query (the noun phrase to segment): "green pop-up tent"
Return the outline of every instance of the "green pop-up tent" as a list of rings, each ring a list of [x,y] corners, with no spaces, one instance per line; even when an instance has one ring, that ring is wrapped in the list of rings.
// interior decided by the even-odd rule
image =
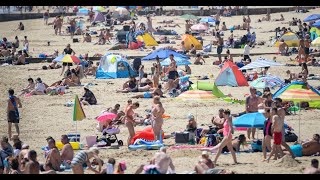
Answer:
[[[246,102],[243,100],[241,100],[224,95],[224,93],[220,91],[216,85],[214,83],[206,82],[197,81],[197,82],[191,85],[190,90],[199,90],[208,91],[212,91],[212,94],[217,97],[222,99],[227,102],[234,103],[244,104]]]
[[[205,82],[197,81],[196,83],[192,84],[190,90],[199,90],[208,91],[212,91],[212,94],[217,97],[220,98],[226,97],[217,87],[214,83]]]

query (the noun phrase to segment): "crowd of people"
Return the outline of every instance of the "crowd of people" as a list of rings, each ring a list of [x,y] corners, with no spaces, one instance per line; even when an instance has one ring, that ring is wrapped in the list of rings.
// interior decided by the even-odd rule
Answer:
[[[64,62],[60,66],[56,60],[46,66],[34,69],[28,71],[60,69],[62,78],[50,85],[44,83],[39,76],[35,81],[32,77],[27,78],[28,84],[19,93],[18,98],[12,88],[8,90],[9,97],[7,101],[8,135],[1,138],[1,151],[0,174],[54,174],[69,169],[75,174],[84,174],[86,169],[98,174],[124,174],[127,168],[125,161],[117,162],[113,157],[105,161],[101,158],[99,148],[93,147],[75,152],[67,135],[62,135],[60,140],[63,145],[62,149],[58,149],[56,140],[51,137],[46,138],[47,145],[44,149],[45,162],[38,162],[38,153],[20,140],[20,133],[19,124],[20,118],[19,109],[23,107],[19,97],[23,95],[27,97],[34,95],[53,95],[64,94],[69,87],[80,87],[82,79],[90,75],[95,76],[100,63],[94,64],[89,58],[86,53],[80,63],[68,63]],[[285,140],[285,124],[288,108],[281,98],[272,99],[272,94],[269,88],[265,88],[263,93],[259,94],[256,88],[250,87],[250,93],[246,98],[243,112],[233,112],[229,109],[219,109],[218,115],[213,117],[208,128],[200,129],[195,116],[189,114],[185,131],[189,132],[190,144],[201,144],[207,146],[200,149],[202,153],[191,174],[233,174],[237,172],[218,168],[218,161],[221,154],[230,151],[234,164],[240,163],[236,153],[249,149],[247,145],[256,139],[256,128],[248,128],[247,133],[234,137],[233,119],[244,114],[260,112],[266,117],[263,130],[261,162],[267,162],[283,158],[287,152],[294,159],[297,155],[308,156],[320,153],[320,139],[319,134],[315,134],[311,140],[296,142],[293,146],[289,146]],[[146,72],[146,67],[142,64],[135,70],[139,77],[130,76],[120,89],[116,89],[116,93],[138,93],[130,98],[124,106],[123,111],[120,111],[120,103],[105,110],[116,115],[112,122],[98,123],[100,133],[111,127],[114,122],[124,125],[128,131],[126,146],[130,145],[136,133],[135,124],[151,125],[155,141],[160,141],[164,123],[165,108],[161,101],[167,94],[171,97],[176,97],[175,93],[181,93],[188,90],[192,83],[189,79],[191,72],[191,67],[186,64],[184,70],[179,69],[174,54],[169,55],[170,62],[168,66],[162,66],[158,56],[151,69],[151,73]],[[236,25],[229,29],[221,16],[230,16],[241,7],[224,8],[214,16],[215,26],[211,33],[215,38],[212,44],[217,47],[218,60],[212,63],[221,67],[228,62],[234,62],[234,58],[229,48],[235,48],[240,44],[243,48],[243,55],[241,61],[236,63],[239,68],[251,62],[250,52],[257,44],[257,36],[251,27],[251,19],[249,15],[243,17],[242,25]],[[292,25],[298,25],[300,37],[297,59],[302,69],[300,73],[295,73],[288,70],[286,83],[296,80],[306,82],[309,76],[308,66],[314,57],[310,55],[311,42],[309,33],[310,27],[293,17]],[[128,36],[142,30],[148,33],[152,36],[162,28],[153,28],[153,21],[152,16],[147,16],[144,23],[136,24],[133,19],[128,23],[122,20],[112,18],[112,13],[108,11],[105,15],[110,28],[100,30],[99,39],[95,44],[104,45],[114,40],[114,27],[118,22],[124,25],[130,25]],[[93,43],[91,31],[81,29],[76,18],[68,18],[65,24],[63,16],[57,16],[52,22],[48,22],[50,15],[48,8],[43,14],[44,25],[53,25],[55,35],[64,35],[63,25],[67,25],[66,32],[73,38],[77,35],[83,35],[83,43]],[[20,42],[17,35],[12,43],[5,38],[1,41],[0,52],[7,64],[24,65],[29,52],[29,42],[27,36],[24,37],[23,49],[19,50]],[[142,164],[134,173],[157,174],[175,173],[174,161],[167,153],[167,148],[162,147],[147,164]],[[191,43],[191,49],[187,50],[186,43],[182,40],[178,52],[187,55],[195,55],[193,65],[207,65],[208,61],[204,60],[204,54],[197,52],[195,45]],[[84,93],[80,100],[81,104],[90,106],[98,104],[98,100],[88,84],[83,87]],[[142,104],[131,100],[140,98],[152,99],[148,114],[143,119],[135,112]],[[254,80],[260,75],[264,76],[268,74],[268,66],[259,73],[252,74],[242,71],[247,80]],[[289,47],[283,39],[279,39],[279,54],[284,55],[289,55]],[[312,160],[312,167],[306,168],[304,173],[319,173],[317,160]],[[62,52],[63,55],[77,55],[69,43]],[[246,30],[246,34],[236,41],[233,31],[239,29]],[[95,26],[93,9],[90,9],[89,17],[90,26]],[[186,34],[190,34],[192,24],[188,19],[185,26]],[[293,30],[279,27],[280,36]],[[24,25],[21,21],[16,30],[25,31]],[[270,12],[260,21],[271,21]],[[231,35],[224,41],[224,32],[230,30]],[[159,43],[169,43],[173,42],[165,37]],[[285,21],[284,15],[280,14],[280,18],[273,21]],[[208,152],[217,153],[212,161]],[[12,136],[12,122],[15,126],[16,134]],[[53,57],[59,57],[58,49],[54,51]],[[223,60],[222,53],[224,48],[228,48]],[[212,144],[206,145],[205,140],[210,138]],[[174,21],[165,21],[164,23],[170,24]],[[299,152],[294,151],[293,148],[298,148]],[[126,49],[129,44],[124,44]],[[12,139],[13,145],[9,144]]]

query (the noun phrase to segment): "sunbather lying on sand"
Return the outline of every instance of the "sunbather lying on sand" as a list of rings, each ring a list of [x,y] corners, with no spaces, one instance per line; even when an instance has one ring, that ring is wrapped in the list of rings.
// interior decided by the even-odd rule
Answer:
[[[29,68],[28,71],[33,70],[41,70],[54,69],[58,69],[62,67],[61,65],[57,64],[57,62],[56,61],[52,61],[52,63],[51,64],[47,66],[43,66],[40,68]]]
[[[302,143],[291,146],[291,149],[296,148],[299,152],[296,153],[298,153],[303,156],[311,156],[318,153],[319,155],[320,151],[320,135],[318,134],[314,134],[312,140],[309,140],[305,142],[300,142]]]
[[[162,87],[161,85],[158,85],[158,88],[150,88],[154,90],[151,92],[146,92],[142,94],[131,97],[133,98],[153,98],[155,96],[161,96],[161,97],[163,96]]]

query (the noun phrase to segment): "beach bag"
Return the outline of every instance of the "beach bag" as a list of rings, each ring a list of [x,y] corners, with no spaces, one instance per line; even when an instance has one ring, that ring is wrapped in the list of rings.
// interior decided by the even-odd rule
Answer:
[[[214,134],[207,134],[206,137],[205,146],[208,147],[215,146],[217,144],[216,137]]]
[[[260,140],[255,140],[257,141],[253,141],[251,145],[251,147],[254,153],[255,152],[262,152],[262,141]]]
[[[298,138],[298,136],[294,133],[290,131],[286,131],[285,134],[285,142],[296,142]]]

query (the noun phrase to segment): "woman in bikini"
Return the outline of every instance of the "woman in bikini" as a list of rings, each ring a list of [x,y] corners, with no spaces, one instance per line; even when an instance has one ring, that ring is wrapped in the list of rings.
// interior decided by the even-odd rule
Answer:
[[[128,105],[126,109],[125,110],[125,124],[128,129],[129,133],[129,135],[127,140],[127,144],[129,147],[131,140],[135,134],[134,126],[134,122],[135,122],[133,118],[134,112],[133,110],[138,108],[140,103],[136,102],[135,103]]]
[[[35,84],[33,79],[31,78],[29,78],[28,81],[29,83],[27,87],[21,90],[22,91],[20,95],[18,96],[20,96],[26,93],[30,93],[35,87]]]
[[[88,150],[84,150],[77,153],[72,160],[71,165],[73,173],[74,174],[84,174],[83,165],[84,164],[86,163],[89,170],[90,170],[98,174],[101,172],[102,166],[102,161],[99,157],[99,151],[98,149],[93,147]],[[93,158],[97,161],[99,166],[98,170],[92,168],[90,160],[92,158]]]
[[[165,111],[163,107],[161,102],[160,101],[160,96],[155,96],[153,99],[153,104],[151,113],[152,115],[152,119],[151,123],[153,130],[155,138],[155,140],[160,140],[160,136],[163,123],[163,120],[162,115],[163,115]]]
[[[224,118],[226,119],[223,125],[223,140],[217,145],[212,148],[204,148],[201,150],[206,150],[213,151],[218,149],[218,151],[214,160],[214,163],[215,165],[224,147],[227,146],[227,147],[233,158],[235,164],[237,164],[237,160],[236,157],[235,152],[232,145],[232,133],[233,131],[232,118],[230,115],[230,110],[228,109],[227,108],[224,112]]]
[[[153,78],[154,84],[153,82],[154,87],[158,87],[159,83],[160,73],[160,68],[161,66],[159,57],[156,57],[156,61],[157,61],[155,65],[154,66],[154,71]]]

